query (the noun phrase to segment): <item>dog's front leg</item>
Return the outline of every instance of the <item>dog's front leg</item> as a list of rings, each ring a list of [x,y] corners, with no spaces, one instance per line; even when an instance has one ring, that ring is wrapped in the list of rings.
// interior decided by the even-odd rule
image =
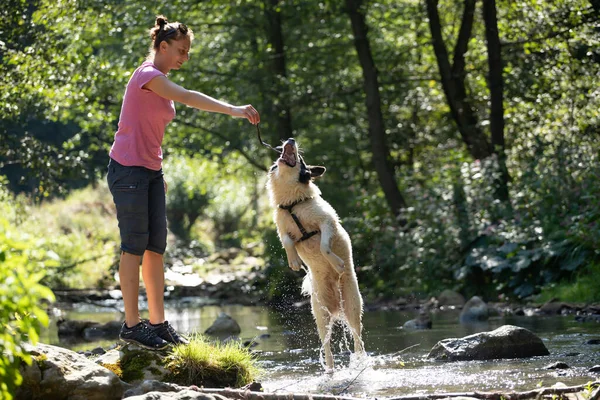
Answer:
[[[325,223],[320,226],[321,235],[320,250],[322,254],[336,270],[340,274],[344,272],[344,261],[332,251],[331,246],[331,240],[333,237],[334,232],[333,227],[329,224]]]
[[[281,240],[287,256],[288,260],[288,264],[291,269],[295,271],[299,271],[302,265],[302,261],[295,247],[295,244],[288,234],[284,234]]]

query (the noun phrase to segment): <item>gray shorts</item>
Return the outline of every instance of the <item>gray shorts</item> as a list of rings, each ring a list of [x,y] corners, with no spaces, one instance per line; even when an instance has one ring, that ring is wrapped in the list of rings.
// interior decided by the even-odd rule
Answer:
[[[123,166],[111,158],[108,167],[107,182],[116,207],[118,223],[121,239],[121,250],[134,255],[143,255],[146,249],[162,255],[165,251],[167,235],[166,200],[162,170],[156,171],[137,166]]]

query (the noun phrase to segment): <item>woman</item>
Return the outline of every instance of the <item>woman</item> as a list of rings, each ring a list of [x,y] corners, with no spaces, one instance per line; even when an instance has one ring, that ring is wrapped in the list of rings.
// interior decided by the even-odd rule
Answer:
[[[187,343],[186,339],[177,333],[164,317],[164,275],[163,256],[166,246],[167,229],[166,216],[166,185],[163,179],[161,146],[166,126],[175,116],[174,101],[205,111],[221,113],[247,119],[253,124],[260,123],[259,113],[250,105],[234,106],[198,92],[186,89],[170,81],[167,76],[170,71],[179,69],[189,58],[189,52],[193,36],[192,31],[179,22],[169,23],[165,17],[157,16],[155,25],[150,31],[152,42],[150,53],[146,61],[134,71],[126,87],[118,127],[110,153],[107,179],[116,207],[121,239],[121,254],[119,268],[120,284],[124,302],[125,318],[120,334],[120,339],[151,349],[162,349],[171,344]],[[149,315],[149,321],[140,319],[138,305],[140,261],[142,266],[142,276],[146,287]]]

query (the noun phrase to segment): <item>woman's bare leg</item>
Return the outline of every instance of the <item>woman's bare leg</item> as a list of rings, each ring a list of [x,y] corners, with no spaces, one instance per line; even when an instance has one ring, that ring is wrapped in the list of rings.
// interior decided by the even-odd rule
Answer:
[[[128,327],[132,327],[140,322],[138,303],[139,289],[139,268],[141,257],[130,253],[122,252],[121,254],[119,268],[119,279],[124,303],[125,317],[125,322]]]
[[[147,250],[146,250],[143,257],[142,264],[142,274],[146,290],[147,298],[148,302],[149,318],[151,324],[159,324],[165,321],[164,312],[164,273],[163,256],[160,254]]]

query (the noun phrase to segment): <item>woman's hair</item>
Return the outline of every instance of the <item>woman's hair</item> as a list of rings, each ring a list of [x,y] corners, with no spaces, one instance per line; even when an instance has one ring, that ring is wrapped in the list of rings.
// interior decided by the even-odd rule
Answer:
[[[156,17],[155,26],[150,29],[150,34],[152,41],[151,50],[157,50],[163,40],[169,43],[173,40],[178,41],[184,37],[188,37],[192,41],[194,36],[192,30],[182,23],[178,22],[169,23],[166,17],[160,15]]]

